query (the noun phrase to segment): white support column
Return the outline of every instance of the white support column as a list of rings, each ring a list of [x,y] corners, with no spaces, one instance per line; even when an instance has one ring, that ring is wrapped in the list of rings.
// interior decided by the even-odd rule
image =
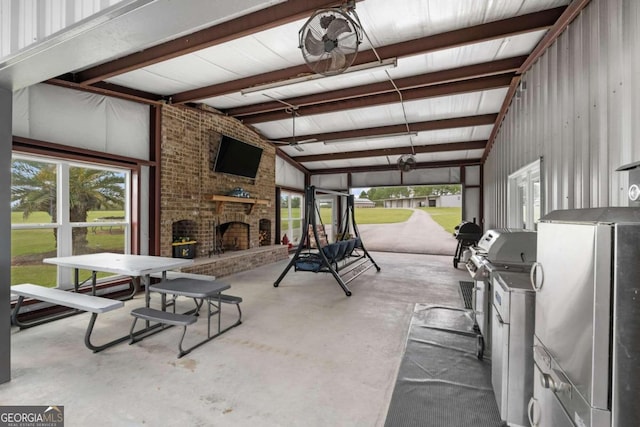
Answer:
[[[0,384],[11,380],[11,331],[10,318],[11,310],[10,306],[11,262],[11,219],[10,198],[11,176],[10,171],[12,144],[12,92],[0,87]]]

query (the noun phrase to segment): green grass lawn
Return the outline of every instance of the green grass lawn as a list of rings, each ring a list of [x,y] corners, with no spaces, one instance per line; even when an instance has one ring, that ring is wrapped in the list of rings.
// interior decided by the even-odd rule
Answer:
[[[11,253],[12,259],[11,284],[26,283],[32,283],[47,286],[55,286],[56,280],[56,266],[44,264],[40,261],[44,258],[56,256],[56,242],[53,229],[27,229],[25,230],[12,230]],[[124,245],[124,230],[120,227],[97,226],[88,228],[87,238],[90,249],[97,251],[103,251],[122,252]],[[51,223],[51,218],[46,212],[36,212],[24,219],[21,212],[12,212],[12,223]],[[100,217],[123,216],[123,211],[98,211],[89,213],[87,222],[91,222]],[[80,275],[82,280],[90,276],[90,272],[82,271]]]
[[[361,208],[359,209],[355,209],[355,216],[356,224],[360,225],[371,224],[377,224],[400,223],[408,220],[413,213],[413,211],[409,209],[395,208]]]
[[[423,208],[419,208],[430,214],[432,218],[448,232],[453,233],[454,231],[454,227],[461,222],[461,208],[452,208],[425,207]]]
[[[408,209],[384,208],[364,208],[360,209],[355,209],[356,223],[359,224],[379,224],[404,222],[411,216],[412,211]],[[331,208],[320,208],[320,215],[323,223],[327,224],[331,223]],[[299,218],[300,214],[300,209],[295,207],[292,211],[292,218]],[[282,209],[281,214],[283,219],[286,218],[287,213],[287,209]],[[281,227],[286,227],[284,221]]]

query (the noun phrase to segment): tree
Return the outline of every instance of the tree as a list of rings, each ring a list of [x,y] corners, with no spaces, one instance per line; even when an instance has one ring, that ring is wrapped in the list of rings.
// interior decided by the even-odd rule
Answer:
[[[366,190],[364,190],[360,192],[359,197],[360,199],[364,199],[369,198],[369,196]]]
[[[88,212],[93,210],[108,209],[123,209],[125,192],[122,175],[116,172],[72,166],[69,170],[69,218],[71,222],[86,222]],[[44,211],[50,214],[53,222],[57,222],[56,205],[56,165],[31,161],[20,160],[12,162],[12,191],[11,202],[15,210],[22,211],[24,218],[37,211]],[[84,253],[88,244],[86,227],[73,227],[72,232],[73,246],[76,253]],[[54,234],[57,238],[56,228]]]

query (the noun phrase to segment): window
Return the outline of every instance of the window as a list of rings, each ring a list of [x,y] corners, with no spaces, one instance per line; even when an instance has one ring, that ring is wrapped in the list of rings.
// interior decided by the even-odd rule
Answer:
[[[542,198],[541,191],[541,160],[538,160],[522,168],[509,176],[508,181],[508,227],[535,230],[537,221],[541,215],[541,202]]]
[[[302,236],[302,232],[301,228],[304,221],[304,198],[302,194],[292,193],[293,192],[281,191],[281,234],[282,232],[281,240],[286,234],[290,243],[294,245],[298,245]]]
[[[74,162],[61,159],[14,154],[12,158],[12,190],[11,197],[12,217],[11,284],[31,283],[52,287],[70,288],[73,283],[71,269],[61,268],[57,271],[56,266],[42,263],[43,258],[58,256],[66,256],[98,252],[130,253],[130,189],[131,171],[126,169]],[[81,272],[80,281],[88,278],[90,272]]]

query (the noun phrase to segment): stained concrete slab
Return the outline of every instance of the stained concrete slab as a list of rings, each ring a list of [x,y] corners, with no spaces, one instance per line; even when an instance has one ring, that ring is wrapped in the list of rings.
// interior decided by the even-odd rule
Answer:
[[[410,209],[414,212],[407,221],[401,223],[381,224],[368,224],[358,225],[358,229],[367,249],[375,251],[384,251],[400,253],[412,253],[446,255],[453,257],[457,244],[455,237],[444,229],[425,211],[418,209]]]
[[[468,273],[452,268],[450,256],[439,256],[372,252],[373,257],[382,268],[381,273],[372,268],[350,284],[353,296],[347,298],[329,274],[290,272],[276,289],[272,285],[287,263],[281,262],[223,278],[233,286],[229,293],[243,297],[243,324],[182,358],[176,358],[180,329],[172,328],[133,345],[124,343],[95,355],[84,347],[83,339],[89,315],[82,314],[26,330],[12,329],[12,382],[0,385],[0,405],[65,405],[66,426],[156,426],[173,425],[206,426],[383,426],[405,344],[414,303],[441,304],[463,307],[458,288],[458,280],[468,280]],[[94,342],[99,343],[127,332],[132,320],[128,311],[143,304],[143,296],[125,303],[125,308],[98,317]],[[201,318],[187,333],[186,345],[205,336],[205,324]],[[235,314],[234,307],[225,305],[223,319],[231,323]]]

